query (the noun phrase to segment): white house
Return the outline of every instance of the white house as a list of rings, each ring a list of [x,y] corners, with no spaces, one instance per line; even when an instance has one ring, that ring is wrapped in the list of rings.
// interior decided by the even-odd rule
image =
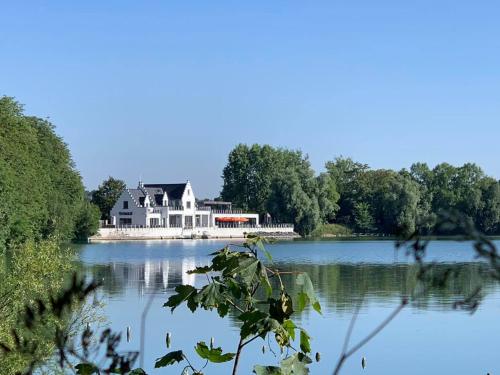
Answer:
[[[245,213],[239,210],[233,210],[230,202],[207,201],[197,204],[191,184],[188,180],[186,183],[170,184],[143,184],[141,181],[136,189],[130,188],[125,189],[110,212],[111,224],[117,227],[144,227],[183,228],[187,229],[217,227],[225,228],[232,227],[259,226],[259,215],[254,213]]]

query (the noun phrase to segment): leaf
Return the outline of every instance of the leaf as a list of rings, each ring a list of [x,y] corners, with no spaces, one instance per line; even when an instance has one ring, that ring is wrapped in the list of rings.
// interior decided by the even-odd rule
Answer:
[[[198,293],[195,298],[196,302],[205,309],[217,308],[221,305],[225,304],[226,300],[226,296],[222,293],[221,288],[222,290],[222,285],[218,283],[213,282],[204,286]],[[224,311],[225,309],[221,310]]]
[[[147,375],[147,374],[143,369],[139,368],[133,370],[128,374],[131,375]]]
[[[269,280],[266,269],[262,264],[261,262],[260,265],[260,270],[261,276],[260,280],[265,289],[267,297],[271,297],[272,295],[272,287]]]
[[[311,351],[310,341],[310,337],[308,334],[305,330],[301,329],[300,332],[300,348],[303,353],[310,353]]]
[[[281,361],[280,365],[283,375],[305,375],[309,374],[309,370],[307,367],[308,364],[312,363],[311,359],[305,355],[301,353],[297,353]]]
[[[291,297],[285,292],[280,293],[280,299],[268,298],[269,308],[269,313],[271,317],[277,320],[281,323],[285,320],[289,318],[293,313],[293,306]]]
[[[196,308],[196,304],[191,303],[194,301],[194,296],[196,296],[197,290],[193,286],[189,285],[178,285],[174,290],[178,293],[173,295],[168,299],[168,301],[162,306],[166,307],[170,307],[172,312],[182,303],[187,300],[188,302],[188,306],[193,313]]]
[[[79,363],[81,364],[77,364],[75,367],[77,371],[76,373],[80,375],[87,375],[98,374],[99,372],[98,368],[93,364],[89,363]]]
[[[321,307],[319,301],[316,296],[312,282],[310,278],[307,273],[301,273],[297,276],[296,283],[300,288],[300,292],[298,293],[299,307],[299,311],[302,311],[304,309],[308,302],[311,304],[314,310],[321,314]]]
[[[259,238],[256,242],[257,247],[262,251],[270,263],[274,262],[273,261],[273,259],[270,253],[265,247],[261,238]]]
[[[306,366],[313,362],[310,358],[301,353],[297,353],[279,362],[281,367],[269,366],[262,366],[258,365],[254,366],[253,372],[257,375],[309,375],[309,370]]]
[[[173,364],[177,362],[178,363],[184,360],[184,355],[181,349],[177,351],[173,351],[166,354],[166,355],[162,357],[157,359],[155,363],[155,368],[159,368],[168,366]]]
[[[231,361],[234,357],[236,353],[230,353],[222,354],[222,350],[220,347],[216,348],[209,348],[203,341],[198,343],[195,349],[200,357],[214,363],[221,363]]]
[[[242,278],[246,284],[251,284],[254,279],[259,276],[257,271],[259,270],[260,261],[257,258],[251,257],[244,259],[239,262],[239,266],[233,270],[233,274],[238,276]]]
[[[195,269],[187,271],[188,274],[204,274],[209,272],[212,271],[212,267],[210,266],[205,266],[201,267],[196,267]]]
[[[263,330],[265,324],[265,320],[270,316],[265,313],[258,310],[254,310],[252,311],[248,311],[242,314],[238,318],[244,322],[240,330],[240,335],[243,339],[247,337],[252,334],[255,334]]]
[[[282,323],[283,328],[287,331],[288,335],[293,339],[291,340],[295,340],[295,331],[296,327],[295,323],[291,320],[285,320],[283,324]]]
[[[253,371],[256,375],[284,375],[279,367],[271,366],[267,366],[255,365]]]

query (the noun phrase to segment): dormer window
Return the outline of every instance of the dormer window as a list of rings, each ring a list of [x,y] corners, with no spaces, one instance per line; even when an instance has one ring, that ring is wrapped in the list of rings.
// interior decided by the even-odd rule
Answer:
[[[123,209],[128,209],[129,208],[128,203],[128,201],[123,201]]]

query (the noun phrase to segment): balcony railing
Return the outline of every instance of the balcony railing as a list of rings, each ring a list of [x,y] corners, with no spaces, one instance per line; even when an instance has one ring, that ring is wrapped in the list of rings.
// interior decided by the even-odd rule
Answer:
[[[169,204],[168,208],[169,210],[178,211],[183,211],[184,209],[184,207],[182,205],[178,206],[170,206]]]
[[[230,209],[222,210],[218,209],[214,209],[213,208],[212,213],[217,214],[239,214],[250,213],[252,212],[247,212],[240,209]]]

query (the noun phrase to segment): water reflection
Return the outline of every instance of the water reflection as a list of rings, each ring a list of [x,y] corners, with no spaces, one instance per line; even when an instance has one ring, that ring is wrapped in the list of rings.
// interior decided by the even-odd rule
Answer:
[[[480,285],[483,289],[483,296],[494,289],[493,282],[486,277],[486,265],[478,262],[450,263],[441,263],[434,265],[432,272],[437,275],[451,271],[451,276],[444,285],[435,285],[422,290],[417,282],[417,266],[410,264],[360,264],[344,263],[318,264],[290,263],[276,263],[280,269],[308,272],[321,300],[329,309],[339,311],[351,311],[360,298],[369,301],[392,304],[403,296],[413,295],[418,292],[419,298],[413,299],[414,306],[421,309],[451,309],[453,303],[468,296]],[[141,262],[128,263],[118,262],[88,265],[87,272],[89,276],[102,281],[104,292],[111,297],[135,290],[138,294],[151,293],[172,293],[174,288],[179,284],[203,285],[206,280],[204,275],[190,275],[186,272],[200,265],[208,264],[208,258],[199,260],[194,257],[159,259],[148,259]],[[283,279],[288,290],[294,295],[296,286],[293,277]]]

